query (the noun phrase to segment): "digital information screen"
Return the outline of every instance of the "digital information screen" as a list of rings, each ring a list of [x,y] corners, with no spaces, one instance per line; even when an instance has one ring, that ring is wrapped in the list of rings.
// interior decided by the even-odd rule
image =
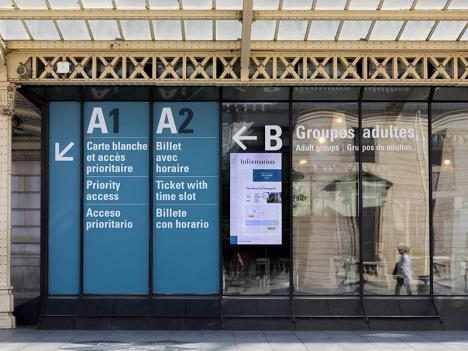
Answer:
[[[282,178],[281,153],[230,153],[230,244],[235,245],[280,245],[282,241]]]

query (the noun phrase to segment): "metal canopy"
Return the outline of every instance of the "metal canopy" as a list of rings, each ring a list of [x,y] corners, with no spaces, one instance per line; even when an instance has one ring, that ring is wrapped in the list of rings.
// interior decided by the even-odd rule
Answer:
[[[308,84],[319,76],[330,82],[339,81],[343,75],[350,83],[376,80],[376,72],[379,79],[398,82],[410,75],[412,83],[431,82],[434,74],[446,82],[464,83],[468,32],[468,0],[115,0],[0,0],[0,38],[4,43],[10,80],[26,83],[45,83],[58,80],[90,83],[106,81],[123,82],[165,80],[188,82],[196,79],[204,83],[256,82],[261,78],[281,83],[287,78]],[[69,75],[56,73],[57,63],[62,61],[70,62],[72,70]],[[18,65],[24,65],[27,73],[18,74]],[[405,76],[405,67],[410,70]]]

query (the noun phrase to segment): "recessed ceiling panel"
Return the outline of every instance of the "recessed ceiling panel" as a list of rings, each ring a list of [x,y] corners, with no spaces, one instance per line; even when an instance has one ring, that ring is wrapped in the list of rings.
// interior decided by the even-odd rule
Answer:
[[[116,0],[116,4],[118,9],[144,9],[146,8],[145,1],[146,0]]]
[[[353,10],[375,10],[377,9],[380,2],[380,0],[351,0],[350,4],[348,9]]]
[[[331,9],[342,10],[345,8],[346,0],[317,0],[316,5],[316,9]]]
[[[369,31],[370,26],[372,21],[356,21],[344,21],[338,40],[365,40]]]
[[[150,0],[149,2],[151,10],[152,9],[179,9],[179,2],[176,0]]]
[[[186,40],[213,40],[213,21],[209,20],[184,20],[185,26],[185,32]]]
[[[278,9],[279,7],[279,0],[253,0],[253,9],[256,10],[271,10]]]
[[[466,0],[452,0],[452,2],[450,4],[449,9],[468,9],[468,1]]]
[[[441,21],[437,26],[432,35],[430,39],[431,41],[444,40],[444,41],[451,40],[456,40],[459,36],[464,28],[467,22],[461,21]]]
[[[414,1],[415,0],[385,0],[382,7],[383,10],[406,10],[410,9]]]
[[[113,40],[124,39],[120,38],[120,34],[118,28],[116,20],[90,20],[89,23],[92,30],[93,35],[94,39],[99,40]]]
[[[61,40],[55,26],[52,20],[27,20],[26,23],[31,34],[34,40]]]
[[[149,21],[145,20],[122,20],[120,21],[125,40],[151,40],[151,34],[150,30]]]
[[[184,9],[211,9],[212,7],[212,0],[183,0],[182,4]]]
[[[294,10],[303,9],[305,10],[313,8],[312,7],[312,0],[283,0],[283,4],[282,9],[296,9]]]
[[[16,2],[19,8],[22,9],[48,9],[44,0],[17,0]]]
[[[251,40],[273,40],[275,31],[276,21],[272,20],[259,20],[253,22],[252,25]]]
[[[314,40],[318,41],[323,40],[335,40],[340,21],[330,21],[321,20],[317,21],[312,21],[310,30],[308,40]]]
[[[435,23],[434,21],[409,21],[406,26],[400,38],[401,41],[408,40],[412,41],[417,40],[423,41],[426,40],[432,28]]]
[[[304,40],[306,28],[308,22],[305,20],[281,20],[279,24],[278,40]]]
[[[240,39],[241,35],[241,22],[236,20],[217,20],[216,23],[216,40],[236,40]]]
[[[244,7],[243,6],[242,0],[216,0],[216,8],[219,9],[229,9],[240,10]]]
[[[5,9],[9,9],[13,8],[13,7],[10,0],[0,0],[0,8]]]
[[[415,7],[417,9],[437,9],[442,10],[446,4],[447,2],[447,0],[418,0]]]
[[[61,32],[65,40],[90,40],[89,32],[88,31],[84,20],[58,20],[57,22]]]
[[[395,40],[404,22],[405,21],[376,21],[370,36],[369,40]]]
[[[52,9],[78,9],[80,8],[78,2],[75,0],[49,0],[49,3]]]
[[[155,40],[182,40],[181,23],[179,20],[155,20],[153,22],[155,30]]]
[[[30,39],[21,21],[19,20],[0,20],[0,33],[2,38],[6,40],[25,40]]]
[[[113,7],[112,2],[111,0],[81,0],[84,7],[85,8],[111,8]]]

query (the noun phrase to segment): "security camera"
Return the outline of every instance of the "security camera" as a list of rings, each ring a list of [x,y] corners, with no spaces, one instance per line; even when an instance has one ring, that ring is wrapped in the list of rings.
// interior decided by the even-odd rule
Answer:
[[[29,70],[24,63],[20,63],[16,70],[17,74],[22,78],[28,78],[30,73]]]

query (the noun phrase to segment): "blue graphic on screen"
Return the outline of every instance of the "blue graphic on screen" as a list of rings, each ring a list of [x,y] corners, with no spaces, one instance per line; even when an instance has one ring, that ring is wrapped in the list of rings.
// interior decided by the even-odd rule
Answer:
[[[84,292],[95,294],[147,294],[148,284],[149,186],[149,104],[142,102],[86,102],[84,106],[84,185],[83,227],[84,239]]]
[[[154,195],[154,221],[153,225],[154,247],[154,272],[153,276],[155,292],[165,294],[206,294],[219,292],[219,115],[219,103],[209,102],[179,102],[175,103],[154,103],[154,170]]]
[[[49,107],[49,185],[48,254],[48,291],[50,295],[75,295],[79,293],[80,239],[80,144],[80,104],[76,102],[50,102]]]

